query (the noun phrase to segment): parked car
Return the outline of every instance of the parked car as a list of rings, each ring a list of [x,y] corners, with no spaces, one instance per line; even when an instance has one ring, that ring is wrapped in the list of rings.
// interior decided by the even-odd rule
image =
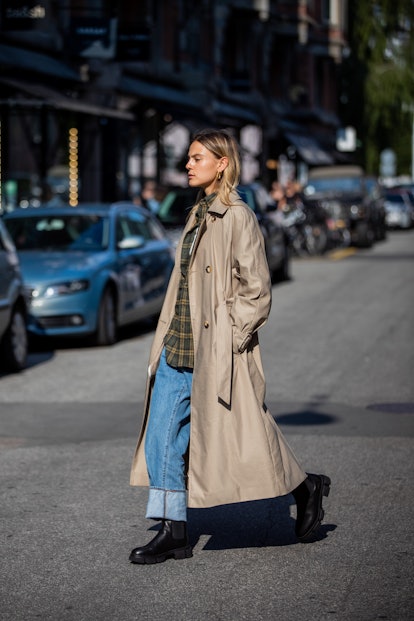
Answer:
[[[402,189],[391,188],[386,190],[385,197],[386,223],[388,228],[397,228],[406,229],[411,228],[414,224],[414,203],[410,198],[409,194],[406,190]]]
[[[304,195],[308,204],[317,201],[334,222],[338,222],[341,228],[345,227],[349,234],[350,243],[357,246],[368,247],[375,241],[377,224],[381,217],[376,202],[372,200],[363,169],[357,166],[345,165],[347,166],[335,166],[317,167],[310,170],[308,181],[304,188]]]
[[[397,190],[401,190],[407,193],[409,198],[410,198],[410,200],[414,205],[414,182],[409,182],[405,183],[402,183],[395,185],[388,189]]]
[[[412,224],[414,227],[414,183],[406,182],[408,183],[402,183],[392,187],[392,188],[389,189],[401,191],[405,194],[409,201],[410,202],[412,219]]]
[[[372,219],[375,241],[382,241],[386,239],[387,232],[385,202],[385,189],[379,182],[376,176],[367,176],[365,179],[366,187],[372,206]]]
[[[290,258],[288,241],[282,226],[274,222],[267,212],[268,195],[264,188],[259,184],[250,184],[248,185],[239,185],[237,189],[240,196],[255,213],[264,237],[266,254],[273,281],[287,280],[289,276],[289,262]],[[198,189],[180,187],[171,189],[165,196],[160,204],[157,216],[176,246],[190,211],[194,205],[198,194]]]
[[[239,185],[237,191],[241,197],[254,212],[256,216],[264,238],[266,255],[273,282],[289,280],[290,249],[289,240],[282,225],[277,223],[268,213],[269,205],[269,200],[268,193],[258,182],[246,185]]]
[[[92,335],[96,345],[110,345],[116,341],[118,327],[159,314],[173,265],[173,248],[159,222],[147,211],[129,203],[115,203],[110,205],[81,205],[77,207],[45,207],[29,209],[18,209],[4,216],[4,220],[15,243],[19,255],[25,287],[30,300],[28,328],[31,333],[42,336],[81,336]]]
[[[176,246],[181,236],[182,231],[188,216],[195,203],[199,190],[188,187],[172,187],[166,194],[160,203],[158,208],[157,217],[165,229],[172,243]]]
[[[22,370],[26,366],[28,347],[28,339],[26,327],[27,308],[24,293],[23,284],[17,252],[12,240],[1,218],[0,221],[0,357],[2,369],[13,372]]]

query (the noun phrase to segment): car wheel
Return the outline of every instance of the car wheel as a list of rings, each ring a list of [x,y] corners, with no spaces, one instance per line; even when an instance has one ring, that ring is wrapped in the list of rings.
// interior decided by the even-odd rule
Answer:
[[[98,324],[95,339],[96,345],[103,346],[107,346],[116,343],[117,333],[116,308],[115,296],[113,291],[110,287],[106,287],[102,296],[99,309],[98,318]]]
[[[387,235],[387,228],[385,222],[381,222],[380,224],[379,239],[380,241],[384,241],[386,239]]]
[[[289,271],[289,267],[290,255],[289,250],[287,246],[285,246],[283,259],[279,267],[272,271],[272,282],[274,283],[286,281],[290,279]]]
[[[386,229],[385,225],[382,221],[378,221],[375,226],[374,229],[374,241],[383,241],[386,237]]]
[[[356,227],[356,246],[367,248],[372,246],[374,239],[374,235],[372,229],[367,222],[359,222]]]
[[[26,324],[26,318],[24,312],[21,307],[17,306],[13,310],[9,327],[5,333],[1,344],[2,360],[2,366],[9,371],[20,371],[26,366],[28,349],[28,338]]]

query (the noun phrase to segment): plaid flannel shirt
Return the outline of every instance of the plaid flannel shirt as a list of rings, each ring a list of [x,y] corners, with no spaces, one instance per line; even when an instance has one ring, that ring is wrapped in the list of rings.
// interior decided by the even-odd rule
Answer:
[[[164,344],[166,352],[166,359],[168,364],[175,368],[181,367],[190,368],[194,368],[194,348],[191,322],[188,287],[188,271],[193,247],[199,228],[205,217],[208,209],[217,194],[213,193],[201,199],[195,214],[196,222],[194,226],[187,232],[183,241],[180,266],[181,274],[175,308],[175,313],[167,333],[164,339]]]

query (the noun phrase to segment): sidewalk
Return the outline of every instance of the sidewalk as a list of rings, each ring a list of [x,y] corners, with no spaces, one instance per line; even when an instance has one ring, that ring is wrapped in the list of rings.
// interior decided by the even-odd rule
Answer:
[[[184,561],[171,560],[155,566],[135,566],[128,562],[129,549],[147,542],[153,535],[150,522],[143,520],[147,495],[144,489],[128,487],[128,475],[135,440],[118,440],[34,447],[2,448],[0,459],[2,531],[3,535],[0,598],[1,621],[51,620],[96,621],[325,621],[414,620],[413,589],[413,437],[363,437],[284,432],[309,472],[316,468],[332,477],[331,495],[325,501],[326,516],[319,541],[301,545],[294,537],[294,508],[289,497],[189,512],[189,527],[194,557]]]

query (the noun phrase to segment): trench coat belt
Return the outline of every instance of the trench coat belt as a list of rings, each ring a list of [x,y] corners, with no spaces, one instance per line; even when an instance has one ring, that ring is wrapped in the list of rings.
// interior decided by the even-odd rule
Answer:
[[[231,319],[228,311],[225,299],[218,305],[216,318],[217,322],[216,361],[217,383],[217,395],[220,401],[231,407],[232,378],[232,374],[233,352],[232,347],[233,335]]]

